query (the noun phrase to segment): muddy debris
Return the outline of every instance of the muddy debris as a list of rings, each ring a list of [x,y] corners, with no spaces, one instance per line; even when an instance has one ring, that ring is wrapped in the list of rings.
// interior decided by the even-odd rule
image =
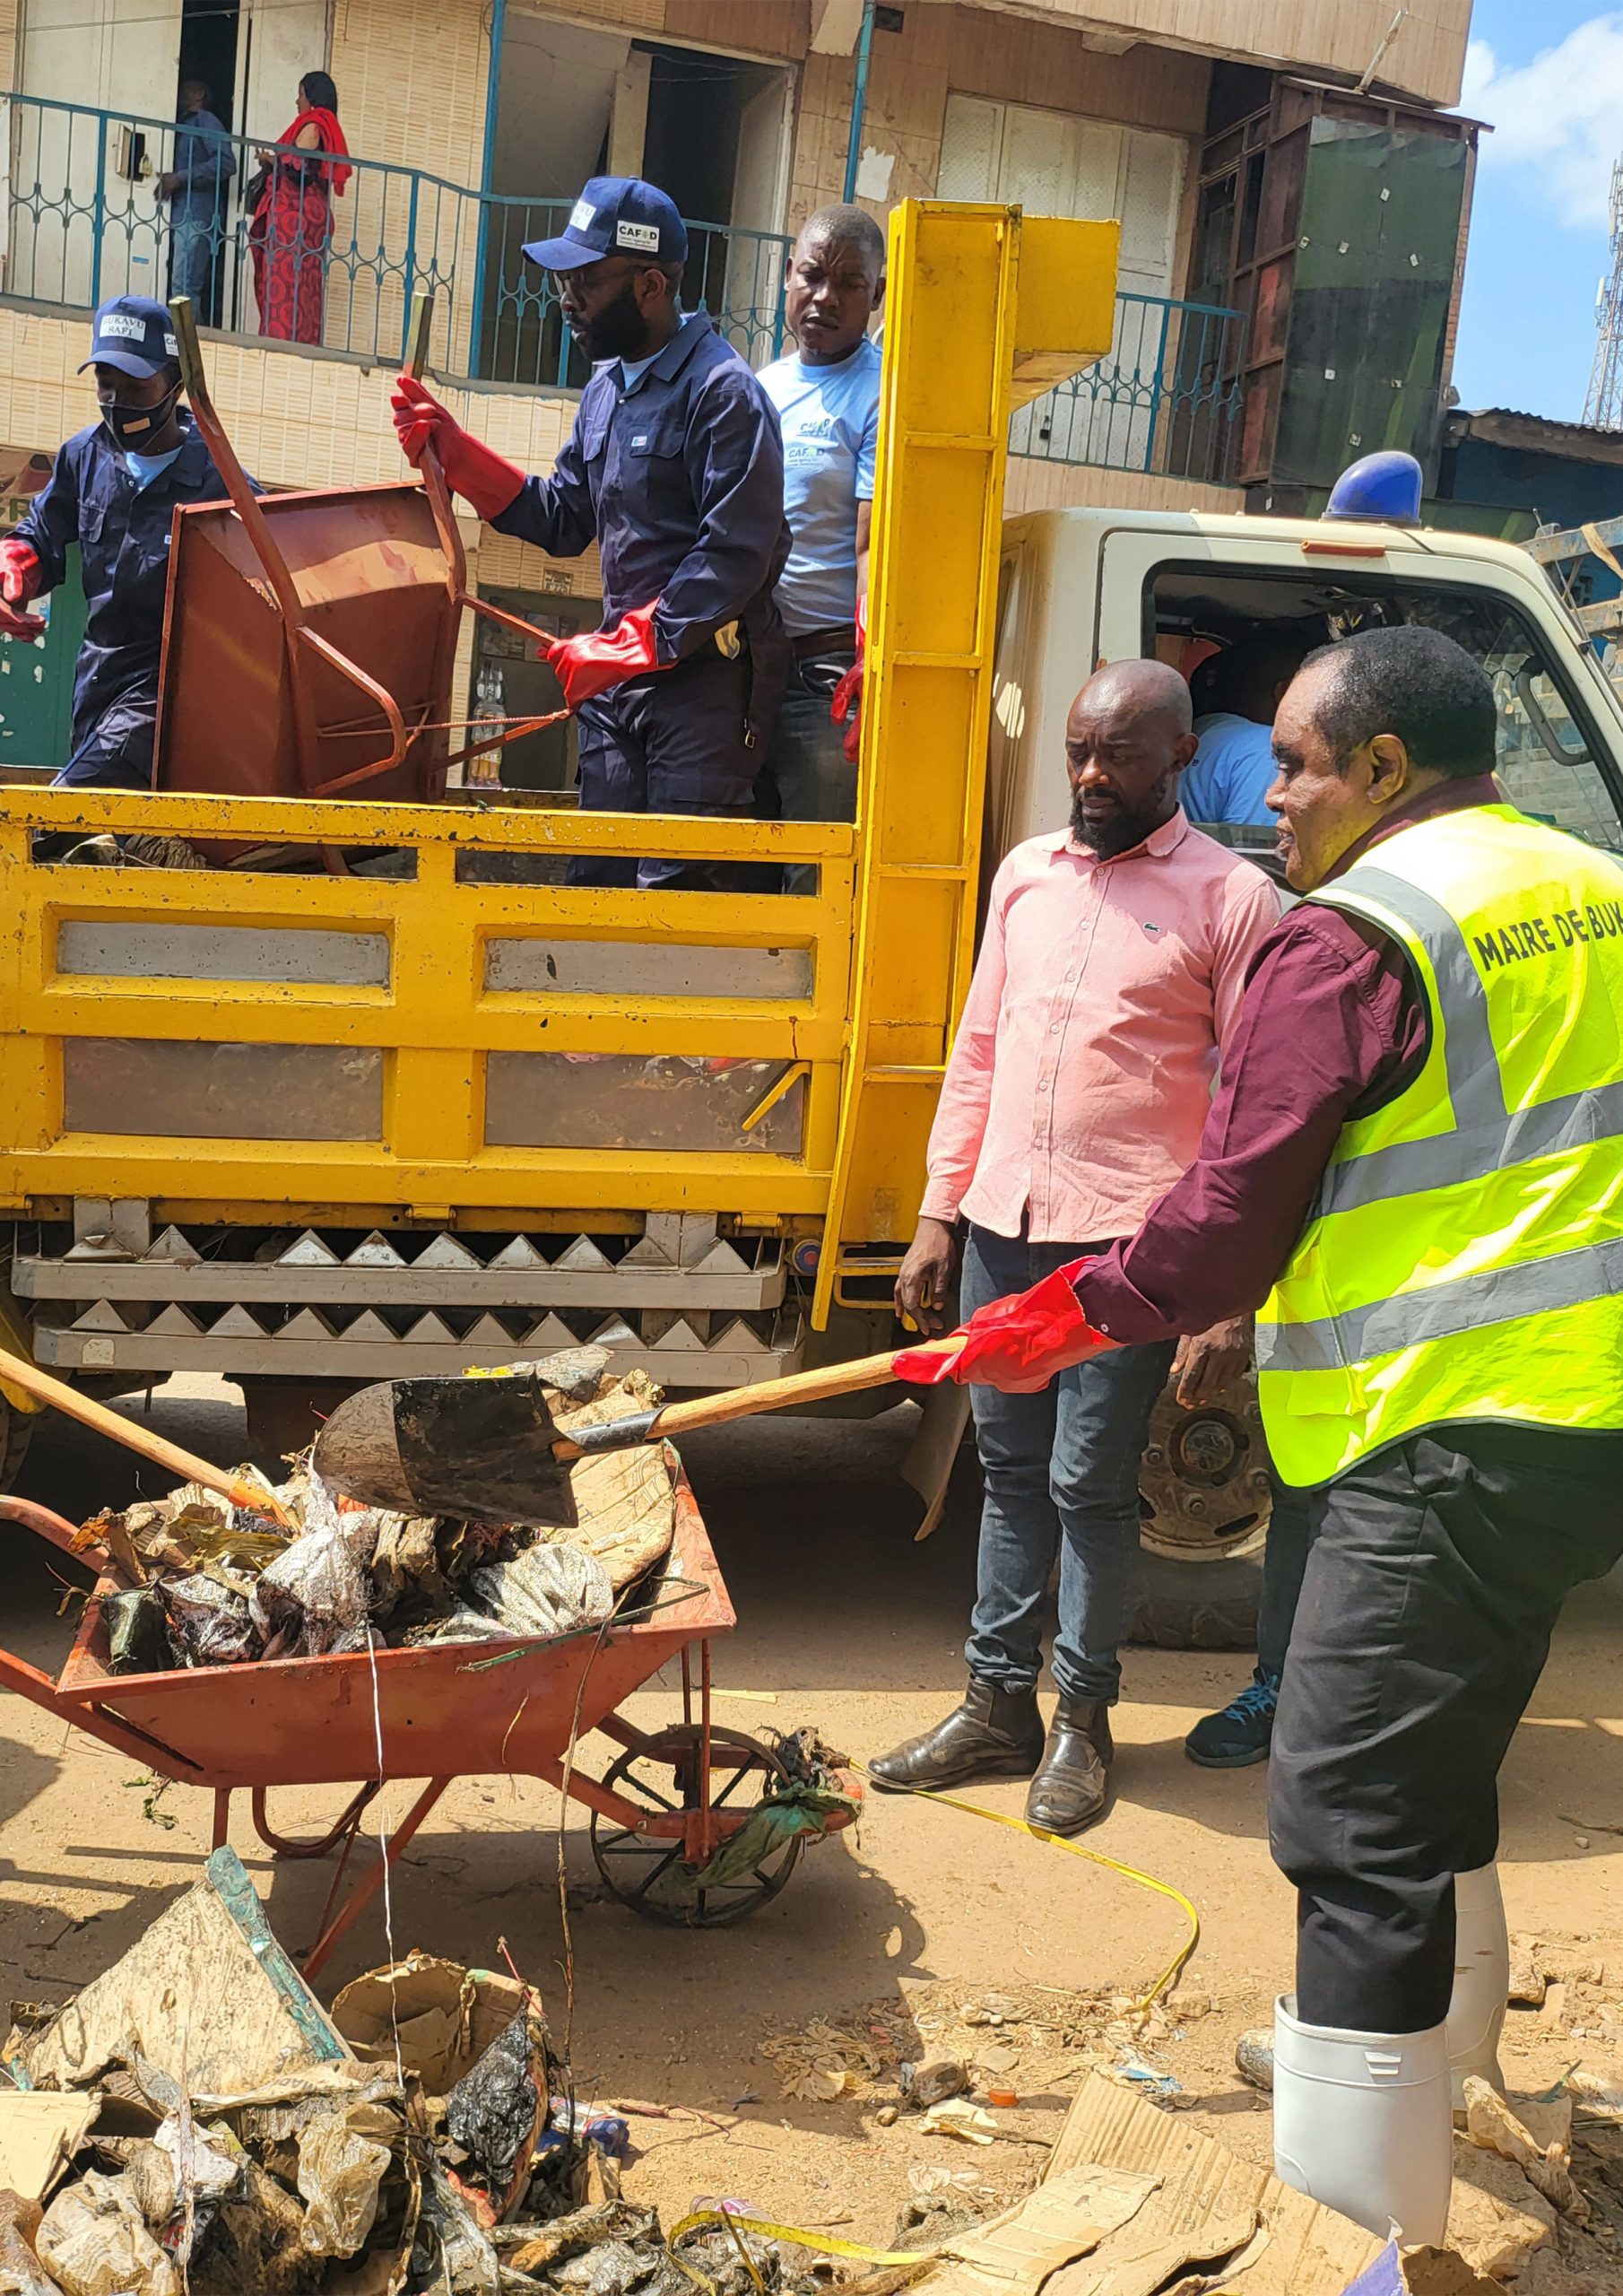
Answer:
[[[196,1484],[92,1518],[81,1538],[110,1558],[113,1581],[97,1596],[109,1672],[127,1674],[331,1656],[378,1647],[553,1637],[603,1624],[670,1551],[676,1513],[672,1456],[663,1446],[645,1444],[581,1458],[567,1470],[577,1520],[568,1528],[392,1514],[342,1497],[316,1475],[308,1451],[291,1458],[289,1479],[274,1486],[248,1466],[239,1480],[265,1492],[265,1512],[239,1506]],[[662,1395],[641,1371],[613,1377],[605,1351],[581,1349],[535,1365],[544,1381],[550,1363],[560,1367],[555,1413],[560,1428],[646,1413]]]

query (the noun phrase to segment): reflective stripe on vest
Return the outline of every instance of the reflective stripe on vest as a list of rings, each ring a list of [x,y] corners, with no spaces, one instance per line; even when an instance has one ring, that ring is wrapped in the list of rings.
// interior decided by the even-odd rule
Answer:
[[[1569,1427],[1623,1425],[1623,874],[1612,857],[1497,804],[1416,822],[1314,899],[1369,920],[1406,952],[1431,1018],[1431,1038],[1420,1070],[1384,1109],[1345,1125],[1292,1257],[1258,1321],[1257,1360],[1264,1422],[1280,1473],[1298,1484],[1326,1482],[1369,1450],[1440,1421],[1481,1416]]]

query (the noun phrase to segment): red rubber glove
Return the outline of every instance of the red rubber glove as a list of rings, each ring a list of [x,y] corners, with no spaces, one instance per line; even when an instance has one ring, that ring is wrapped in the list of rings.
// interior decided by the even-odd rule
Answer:
[[[544,657],[560,678],[569,710],[574,711],[585,701],[629,678],[674,666],[658,659],[653,622],[658,601],[627,613],[614,627],[550,642]]]
[[[951,1335],[963,1343],[956,1355],[907,1349],[895,1357],[896,1377],[915,1383],[934,1385],[948,1378],[960,1384],[986,1384],[1006,1393],[1037,1393],[1059,1372],[1118,1344],[1091,1326],[1077,1296],[1074,1282],[1093,1261],[1084,1258],[1062,1267],[1026,1292],[990,1302]]]
[[[47,628],[45,618],[20,611],[40,589],[40,563],[37,553],[27,542],[13,535],[0,541],[0,632],[30,642],[41,635]]]
[[[464,430],[416,378],[402,373],[390,399],[393,419],[404,454],[414,467],[420,467],[425,449],[432,445],[448,486],[465,499],[482,520],[492,519],[511,506],[525,484],[525,474]]]
[[[862,702],[865,671],[865,650],[867,630],[867,603],[865,596],[857,600],[855,613],[857,649],[855,664],[839,679],[830,700],[830,719],[835,726],[845,727],[842,746],[847,761],[856,762],[860,753]]]

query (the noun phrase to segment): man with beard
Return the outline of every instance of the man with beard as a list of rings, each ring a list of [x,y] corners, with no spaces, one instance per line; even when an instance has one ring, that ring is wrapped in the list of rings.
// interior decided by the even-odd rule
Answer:
[[[772,593],[789,551],[778,416],[745,361],[701,313],[682,314],[678,297],[688,250],[687,231],[670,198],[643,179],[606,177],[588,181],[561,237],[525,246],[525,256],[554,274],[563,319],[595,367],[551,478],[528,476],[466,432],[418,380],[402,375],[391,403],[404,452],[416,465],[431,443],[448,482],[494,529],[567,558],[601,545],[604,627],[553,643],[547,652],[578,724],[580,802],[584,809],[748,817],[789,666],[789,646]],[[614,858],[571,863],[572,883],[725,889],[728,874],[716,865]]]
[[[1220,1057],[1234,1028],[1249,959],[1280,917],[1276,891],[1254,865],[1190,828],[1178,804],[1177,779],[1196,749],[1188,686],[1172,668],[1152,661],[1124,661],[1096,674],[1072,703],[1065,735],[1072,814],[1068,829],[1024,842],[1002,862],[933,1130],[921,1220],[895,1288],[898,1311],[928,1333],[942,1327],[959,1220],[966,1222],[960,1303],[966,1316],[1134,1232],[1150,1207],[1194,1160]],[[1131,1627],[1139,1545],[1138,1466],[1152,1407],[1175,1361],[1188,1405],[1214,1396],[1249,1361],[1249,1324],[1237,1317],[1192,1338],[1121,1348],[1062,1370],[1038,1392],[1012,1394],[978,1384],[971,1391],[985,1492],[966,1699],[942,1724],[871,1765],[881,1787],[949,1788],[985,1778],[1030,1777],[1027,1817],[1051,1831],[1075,1834],[1104,1813],[1113,1749],[1108,1714],[1120,1692],[1119,1645]],[[1058,1710],[1046,1735],[1037,1700],[1042,1613],[1057,1559],[1060,1622],[1052,1657]]]

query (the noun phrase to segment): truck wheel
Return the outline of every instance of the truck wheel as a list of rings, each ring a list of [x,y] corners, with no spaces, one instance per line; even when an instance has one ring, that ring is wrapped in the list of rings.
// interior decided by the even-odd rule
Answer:
[[[23,1462],[37,1415],[16,1411],[0,1396],[0,1492],[11,1490]]]
[[[1249,1373],[1210,1404],[1191,1411],[1179,1406],[1170,1381],[1155,1406],[1141,1471],[1141,1595],[1132,1636],[1136,1642],[1164,1648],[1212,1649],[1254,1648],[1263,1550],[1271,1500],[1267,1453],[1253,1378]]]

